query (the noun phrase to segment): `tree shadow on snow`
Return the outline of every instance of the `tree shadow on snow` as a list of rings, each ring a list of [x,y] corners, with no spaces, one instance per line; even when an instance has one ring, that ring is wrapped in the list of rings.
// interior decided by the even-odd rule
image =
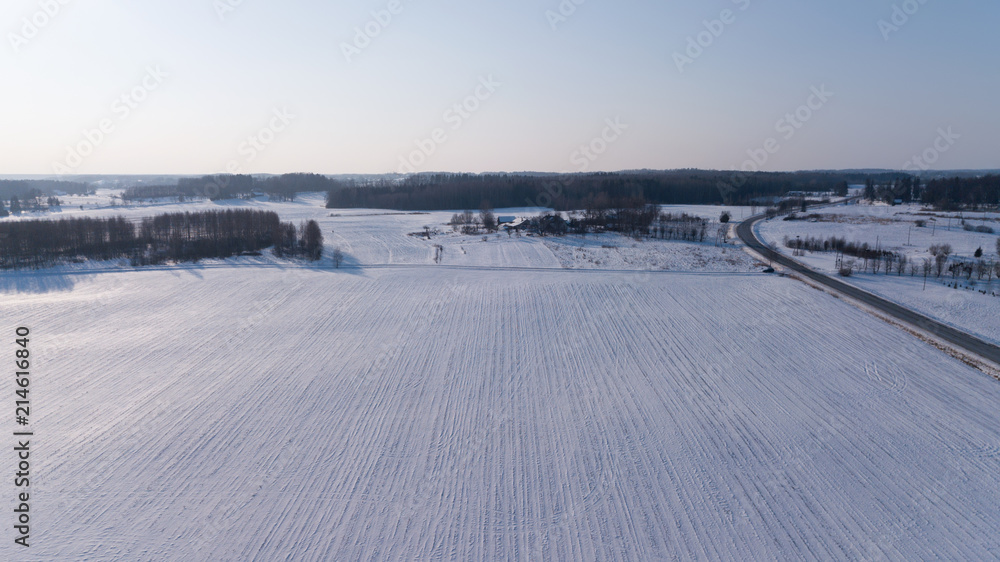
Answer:
[[[323,259],[318,263],[323,264],[319,269],[359,276],[365,276],[365,267],[355,256],[344,253],[339,267],[335,266],[330,251],[325,251]]]
[[[71,291],[75,285],[70,276],[43,272],[9,271],[0,271],[0,294],[40,294]]]
[[[360,276],[365,276],[365,266],[358,261],[355,257],[345,253],[342,259],[339,267],[334,265],[331,253],[328,249],[323,254],[319,261],[313,262],[303,260],[285,261],[280,261],[268,265],[282,271],[291,273],[305,271],[325,273],[341,273]]]

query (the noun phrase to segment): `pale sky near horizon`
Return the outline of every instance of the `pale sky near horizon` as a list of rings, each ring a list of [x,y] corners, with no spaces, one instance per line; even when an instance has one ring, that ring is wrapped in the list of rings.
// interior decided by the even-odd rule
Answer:
[[[843,0],[823,3],[798,0],[625,1],[595,0],[514,0],[486,3],[451,0],[373,0],[334,3],[311,0],[89,0],[7,0],[0,11],[0,70],[4,77],[0,174],[164,174],[317,172],[330,174],[411,171],[558,171],[696,168],[733,170],[755,156],[763,170],[901,168],[908,162],[936,169],[999,169],[1000,93],[1000,4],[983,0]]]

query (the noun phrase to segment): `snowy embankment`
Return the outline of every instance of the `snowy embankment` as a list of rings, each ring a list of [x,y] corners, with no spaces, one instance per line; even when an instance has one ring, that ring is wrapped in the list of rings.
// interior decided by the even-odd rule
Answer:
[[[0,318],[32,327],[34,358],[32,560],[155,560],[583,559],[989,559],[1000,555],[999,423],[1000,384],[905,333],[796,282],[768,276],[509,271],[501,273],[433,269],[361,270],[191,268],[183,270],[70,275],[4,274],[4,278],[50,278],[42,284],[9,282],[0,301]],[[0,560],[22,557],[9,539],[0,545]],[[13,497],[12,481],[4,478],[3,495]]]
[[[928,249],[933,245],[950,244],[953,249],[953,256],[973,261],[975,250],[982,248],[985,260],[997,262],[996,248],[997,234],[964,231],[961,223],[963,219],[972,226],[988,226],[1000,232],[1000,215],[993,213],[945,213],[924,211],[920,206],[853,205],[816,210],[824,217],[817,222],[774,219],[760,223],[756,229],[762,240],[783,253],[792,257],[794,251],[784,246],[785,237],[794,240],[798,236],[826,239],[832,236],[844,238],[849,242],[868,242],[871,246],[906,255],[909,263],[920,267],[924,259],[932,258]],[[901,276],[894,270],[890,275],[855,272],[851,277],[839,279],[992,342],[1000,344],[1000,278],[978,280],[975,274],[969,284],[962,275],[957,279],[959,288],[949,288],[947,284],[954,283],[952,275],[946,271],[940,279],[931,273],[925,287],[921,268],[911,277],[908,265]],[[836,253],[808,252],[794,258],[815,269],[833,275],[837,274]],[[863,260],[846,256],[845,261],[854,261],[860,266]],[[925,226],[917,226],[917,221],[922,221]]]

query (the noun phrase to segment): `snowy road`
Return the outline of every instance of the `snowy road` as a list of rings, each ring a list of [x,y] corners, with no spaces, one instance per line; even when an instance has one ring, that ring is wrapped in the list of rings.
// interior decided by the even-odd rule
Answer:
[[[68,276],[0,296],[4,331],[26,322],[36,338],[33,546],[27,559],[4,539],[0,559],[179,560],[482,560],[837,559],[986,559],[1000,556],[1000,487],[995,476],[1000,468],[1000,384],[841,301],[792,281],[765,276],[558,272],[401,269],[348,271],[192,269]],[[4,473],[12,473],[12,455],[2,456]],[[13,497],[11,483],[4,478],[3,497]]]
[[[974,355],[1000,365],[1000,347],[947,324],[935,320],[906,307],[819,272],[770,248],[759,239],[753,229],[754,224],[762,217],[755,217],[741,223],[737,228],[737,233],[746,244],[763,256],[808,278],[889,315],[905,323],[925,331]]]

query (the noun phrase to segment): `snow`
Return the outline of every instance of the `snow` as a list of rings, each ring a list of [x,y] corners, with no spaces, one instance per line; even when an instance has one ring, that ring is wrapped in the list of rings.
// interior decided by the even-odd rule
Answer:
[[[570,236],[547,239],[543,242],[565,268],[582,269],[655,270],[708,271],[739,271],[748,272],[761,270],[760,265],[746,253],[734,245],[717,246],[713,243],[688,243],[657,240],[638,240],[616,235],[607,234],[597,237],[591,237]]]
[[[405,235],[444,216],[328,211],[308,201],[286,204],[249,203],[278,209],[284,220],[321,219],[328,246],[344,245],[354,267],[239,260],[105,273],[68,266],[40,272],[7,272],[0,275],[0,313],[6,328],[28,324],[34,361],[32,468],[32,560],[277,560],[519,559],[620,560],[691,559],[986,559],[1000,556],[1000,490],[995,477],[1000,465],[999,383],[900,330],[792,279],[739,272],[676,272],[627,271],[563,269],[556,238],[470,240],[450,233],[427,241]],[[428,249],[443,239],[456,265],[434,265]],[[9,539],[0,543],[0,560],[24,558]],[[675,244],[677,254],[715,246]],[[13,498],[12,479],[4,478],[0,494]],[[4,474],[12,474],[13,455],[3,455]]]
[[[984,259],[996,261],[996,234],[964,231],[960,222],[963,218],[973,226],[986,225],[1000,232],[1000,213],[945,213],[928,211],[917,205],[894,206],[882,205],[853,205],[821,209],[814,211],[829,218],[819,222],[773,220],[761,222],[757,228],[762,240],[782,252],[791,255],[791,250],[784,246],[783,238],[810,237],[825,239],[831,236],[843,237],[850,241],[867,242],[872,246],[907,255],[910,262],[919,265],[929,256],[930,245],[950,244],[954,251],[952,255],[971,261],[977,248],[983,248]],[[856,273],[851,277],[842,280],[1000,345],[1000,324],[995,320],[1000,314],[1000,280],[977,280],[974,275],[972,284],[960,281],[958,289],[947,287],[953,282],[952,275],[947,273],[940,279],[930,276],[925,290],[921,271],[911,278],[908,271],[903,276],[865,273]],[[835,253],[808,253],[795,258],[817,270],[833,274],[837,271]],[[916,220],[928,221],[925,227],[916,227]]]
[[[435,246],[443,246],[441,265],[451,266],[694,271],[760,271],[753,260],[740,250],[734,241],[728,245],[715,245],[713,240],[696,244],[649,240],[638,240],[612,233],[598,235],[554,237],[519,236],[502,232],[485,235],[463,235],[454,231],[448,223],[457,211],[404,212],[375,209],[324,209],[325,193],[302,194],[294,202],[269,202],[265,196],[247,201],[192,201],[180,203],[163,200],[152,203],[110,206],[112,191],[102,190],[95,195],[73,199],[75,207],[66,205],[57,213],[34,214],[6,219],[48,218],[57,219],[75,216],[103,217],[122,216],[132,220],[163,213],[206,211],[237,206],[278,212],[282,219],[296,224],[309,219],[318,221],[325,238],[325,254],[329,256],[338,247],[345,253],[345,266],[434,264]],[[694,206],[663,206],[664,212],[681,213],[717,220],[723,210],[729,210],[735,218],[750,211],[736,207]],[[543,208],[496,209],[496,215],[535,216],[549,210]],[[240,258],[237,263],[286,263],[266,255],[263,259]],[[125,261],[115,264],[85,264],[72,269],[128,267]],[[410,235],[424,232],[427,226],[433,233],[431,239]],[[215,264],[220,262],[207,261],[202,264]]]

